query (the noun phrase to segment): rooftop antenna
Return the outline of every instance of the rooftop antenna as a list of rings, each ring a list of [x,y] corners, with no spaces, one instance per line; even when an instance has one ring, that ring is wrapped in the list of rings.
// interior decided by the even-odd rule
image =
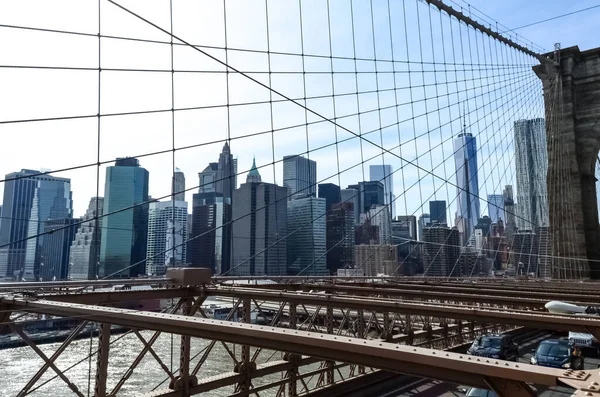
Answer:
[[[466,133],[466,116],[465,104],[463,101],[463,116],[465,116],[463,119],[463,133]]]

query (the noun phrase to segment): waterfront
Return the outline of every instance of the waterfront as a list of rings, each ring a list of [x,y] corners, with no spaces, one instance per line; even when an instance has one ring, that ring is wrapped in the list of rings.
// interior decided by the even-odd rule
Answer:
[[[42,360],[29,346],[10,349],[0,350],[0,369],[2,373],[2,386],[0,390],[0,397],[15,397],[19,392],[43,364]],[[86,358],[97,346],[97,338],[87,339],[75,340],[56,360],[57,367],[63,371],[79,362],[76,366],[66,372],[67,377],[75,384],[84,395],[93,395],[96,356],[90,360]],[[151,354],[147,353],[132,375],[119,392],[119,396],[136,396],[157,389],[168,388],[168,377]],[[110,392],[143,348],[142,344],[134,333],[111,336],[111,344],[107,383]],[[199,379],[230,372],[233,368],[233,360],[221,343],[216,343],[209,357],[198,374]],[[180,337],[162,334],[154,344],[154,349],[165,365],[174,371],[178,369]],[[32,390],[31,396],[45,396],[49,397],[74,395],[65,383],[58,377],[36,390],[36,388],[57,375],[52,369],[48,369]],[[206,340],[192,339],[192,357],[197,356],[192,362],[192,369],[202,356],[201,351],[211,343]],[[280,359],[280,353],[262,351],[257,359],[257,363]],[[53,343],[38,346],[49,358],[58,347],[60,343]],[[210,396],[224,396],[232,394],[233,387],[210,392]],[[227,345],[231,352],[240,360],[240,346]],[[280,374],[259,379],[261,384],[280,379]],[[154,333],[149,331],[141,331],[142,336],[148,341]],[[275,395],[276,389],[270,393],[262,392],[264,396]]]

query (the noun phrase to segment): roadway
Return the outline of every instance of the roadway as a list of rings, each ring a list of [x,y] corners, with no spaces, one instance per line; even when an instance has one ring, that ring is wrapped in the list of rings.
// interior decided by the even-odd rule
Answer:
[[[400,386],[394,390],[389,390],[384,393],[379,392],[374,394],[362,394],[363,396],[382,397],[456,397],[465,396],[465,391],[470,387],[466,386],[458,386],[444,382],[426,379],[417,379],[413,378]],[[540,397],[570,397],[575,390],[567,387],[560,386],[546,389],[537,386]],[[549,338],[548,336],[544,336],[530,341],[520,346],[520,355],[519,362],[529,363],[532,355],[531,350],[536,349],[541,341]],[[585,361],[585,370],[597,369],[600,365],[600,359],[593,351],[584,351]],[[562,334],[554,334],[551,338],[557,337],[566,335]]]

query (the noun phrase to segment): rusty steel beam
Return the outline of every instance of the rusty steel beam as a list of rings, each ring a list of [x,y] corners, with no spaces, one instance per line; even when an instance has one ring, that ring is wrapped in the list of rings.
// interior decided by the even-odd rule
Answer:
[[[121,279],[99,280],[64,281],[46,282],[6,282],[0,283],[0,292],[9,292],[17,290],[32,290],[55,289],[80,288],[83,287],[97,287],[95,288],[107,287],[117,285],[155,285],[160,284],[173,283],[173,280],[165,278],[134,278],[132,279]]]
[[[135,290],[113,291],[95,292],[73,293],[56,293],[38,294],[35,298],[64,302],[99,305],[105,305],[118,303],[158,299],[188,298],[192,298],[201,294],[199,289],[191,287],[178,287],[174,288],[162,288],[147,290]]]
[[[122,325],[128,327],[150,329],[195,337],[222,340],[220,341],[289,352],[380,369],[392,372],[401,373],[479,387],[487,387],[485,378],[497,378],[515,382],[529,382],[542,385],[553,386],[562,383],[562,378],[571,376],[561,370],[469,356],[460,354],[367,340],[296,330],[291,330],[269,327],[168,314],[144,312],[106,307],[50,302],[15,300],[4,304],[20,310],[79,318],[94,318],[101,323]],[[589,319],[576,319],[568,318],[569,322],[577,320],[582,324],[589,325],[596,322]],[[588,378],[593,376],[585,371],[577,371],[579,375]]]

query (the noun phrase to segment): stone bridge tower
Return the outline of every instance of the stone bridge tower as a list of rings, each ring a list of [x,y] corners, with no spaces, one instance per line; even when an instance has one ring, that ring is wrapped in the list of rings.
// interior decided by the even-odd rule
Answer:
[[[565,259],[552,258],[553,269],[552,274],[554,278],[573,278],[588,277],[600,279],[600,230],[596,194],[595,166],[600,148],[600,48],[582,51],[576,46],[560,50],[545,55],[556,63],[546,62],[534,67],[534,71],[542,81],[545,100],[548,159],[547,188],[551,230],[553,234],[553,254]]]

